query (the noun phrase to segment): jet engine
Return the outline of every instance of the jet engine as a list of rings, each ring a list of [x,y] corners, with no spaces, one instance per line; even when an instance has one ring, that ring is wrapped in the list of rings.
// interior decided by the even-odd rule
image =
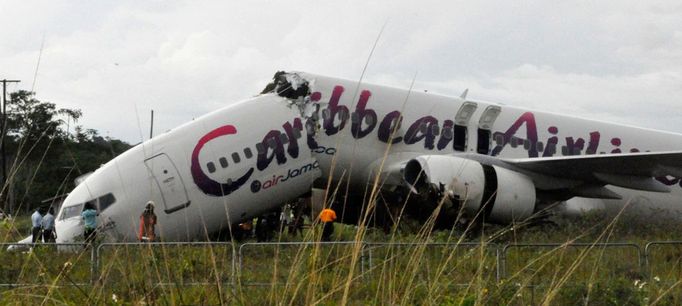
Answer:
[[[471,160],[453,156],[431,155],[423,155],[408,161],[403,171],[403,176],[407,183],[411,185],[413,192],[419,193],[432,188],[453,200],[457,200],[464,206],[464,210],[473,216],[478,214],[486,220],[504,224],[526,219],[533,214],[536,203],[536,196],[535,187],[531,179],[520,173],[496,166],[487,165]]]

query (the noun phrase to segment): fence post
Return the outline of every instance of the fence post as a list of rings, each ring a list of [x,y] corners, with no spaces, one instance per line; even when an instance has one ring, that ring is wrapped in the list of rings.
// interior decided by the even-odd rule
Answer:
[[[98,266],[99,257],[98,254],[99,245],[95,246],[95,245],[90,244],[91,250],[91,283],[93,286],[96,285],[97,279],[99,278],[98,271],[99,271]]]
[[[497,264],[496,275],[496,281],[499,283],[501,279],[501,266],[500,251],[499,246],[496,245],[495,247],[496,253],[496,260]]]
[[[234,242],[231,242],[231,271],[230,280],[232,288],[232,292],[236,297],[236,289],[237,285],[236,280],[236,275],[235,271],[236,271],[235,244]]]
[[[643,254],[644,259],[643,264],[643,268],[646,277],[649,278],[652,276],[651,273],[651,269],[649,259],[649,250],[651,245],[655,243],[656,242],[648,242],[645,246]]]
[[[501,252],[500,250],[499,262],[498,266],[500,267],[500,273],[499,271],[500,276],[500,280],[501,280],[507,277],[507,271],[506,253],[509,248],[510,248],[511,244],[508,243],[503,246],[502,247]]]
[[[360,272],[363,277],[366,277],[364,276],[365,266],[365,242],[363,241],[361,245],[361,250],[360,259],[361,263]]]

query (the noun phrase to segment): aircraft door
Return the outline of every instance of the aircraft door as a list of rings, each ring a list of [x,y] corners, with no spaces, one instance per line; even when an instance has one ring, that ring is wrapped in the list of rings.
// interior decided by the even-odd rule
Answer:
[[[491,105],[486,108],[480,118],[479,122],[478,131],[477,148],[477,152],[481,154],[489,154],[491,145],[491,141],[492,135],[491,130],[494,123],[501,111],[501,109],[499,106]]]
[[[455,117],[454,134],[454,149],[457,151],[466,151],[467,147],[467,128],[470,119],[473,114],[477,108],[477,104],[473,102],[469,102],[467,101],[462,104],[457,113]]]
[[[165,153],[161,153],[145,160],[145,165],[154,178],[157,185],[161,191],[161,197],[164,203],[164,211],[168,214],[175,212],[184,208],[188,207],[190,203],[184,183],[177,169],[172,161]]]

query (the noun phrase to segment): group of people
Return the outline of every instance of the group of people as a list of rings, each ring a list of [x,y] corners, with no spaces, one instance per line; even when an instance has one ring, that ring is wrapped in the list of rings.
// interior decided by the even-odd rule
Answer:
[[[54,208],[50,206],[47,210],[44,208],[40,207],[35,210],[31,217],[32,225],[32,243],[36,243],[41,241],[41,237],[43,242],[48,243],[54,243],[57,237],[55,229],[55,223]]]
[[[138,234],[138,238],[140,242],[151,242],[156,239],[155,226],[157,222],[157,217],[154,212],[154,201],[148,201],[143,212],[140,216],[140,222]],[[98,214],[96,208],[90,203],[86,203],[81,216],[84,222],[84,239],[87,243],[91,243],[95,238],[97,227],[97,216]]]
[[[279,211],[266,214],[258,218],[256,222],[255,231],[256,237],[258,242],[263,242],[268,241],[273,238],[274,231],[278,228],[282,230],[287,227],[290,235],[295,236],[298,234],[302,234],[303,222],[303,216],[300,214],[292,214],[288,206],[284,210],[280,215]],[[330,208],[324,208],[317,217],[322,225],[322,230],[321,241],[330,241],[334,231],[334,223],[337,218],[335,211]],[[250,232],[251,226],[243,227],[245,223],[240,224],[240,229],[247,227]],[[248,224],[252,224],[250,221]]]
[[[32,226],[32,243],[40,242],[41,238],[45,243],[55,242],[56,238],[54,208],[50,206],[46,212],[44,208],[38,207],[31,216]],[[157,222],[157,217],[154,212],[154,201],[149,201],[146,205],[144,210],[140,217],[140,223],[138,235],[139,242],[150,242],[156,240],[155,226]],[[95,239],[98,226],[97,221],[98,211],[93,203],[87,201],[84,205],[81,215],[83,222],[83,238],[86,243],[92,243]]]
[[[31,217],[32,223],[32,243],[39,242],[40,238],[45,242],[55,242],[56,238],[54,209],[51,207],[46,211],[40,207],[35,210]],[[139,242],[151,242],[156,240],[155,227],[157,223],[157,217],[154,211],[154,201],[148,201],[140,218],[138,236]],[[83,239],[87,243],[92,243],[95,239],[97,228],[97,216],[99,215],[94,204],[90,202],[84,204],[81,215],[84,225]],[[277,228],[278,214],[274,213],[260,217],[256,223],[256,235],[259,242],[269,240],[271,231]],[[323,224],[322,241],[330,241],[334,228],[333,224],[336,219],[336,213],[330,208],[324,208],[319,215],[319,220]],[[294,214],[293,217],[290,210],[285,209],[285,215],[279,216],[280,221],[285,225],[289,227],[289,233],[295,235],[302,230],[303,220],[301,214]]]
[[[277,231],[282,232],[286,229],[291,236],[302,235],[304,221],[303,216],[303,210],[304,206],[299,203],[293,203],[287,204],[282,208],[262,215],[257,218],[240,223],[238,226],[233,228],[231,233],[234,239],[239,241],[253,236],[254,234],[258,242],[263,242],[271,240]]]

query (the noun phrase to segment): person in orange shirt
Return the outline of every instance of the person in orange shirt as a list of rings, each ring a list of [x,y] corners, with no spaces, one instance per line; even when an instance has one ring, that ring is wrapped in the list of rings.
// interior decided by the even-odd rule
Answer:
[[[149,201],[146,205],[145,209],[140,217],[140,225],[138,239],[139,237],[140,242],[151,242],[155,240],[155,226],[157,222],[157,217],[154,212],[154,201]]]
[[[334,224],[333,224],[337,217],[335,211],[330,208],[326,208],[321,211],[319,218],[323,224],[322,241],[330,241],[331,236],[334,230]]]

